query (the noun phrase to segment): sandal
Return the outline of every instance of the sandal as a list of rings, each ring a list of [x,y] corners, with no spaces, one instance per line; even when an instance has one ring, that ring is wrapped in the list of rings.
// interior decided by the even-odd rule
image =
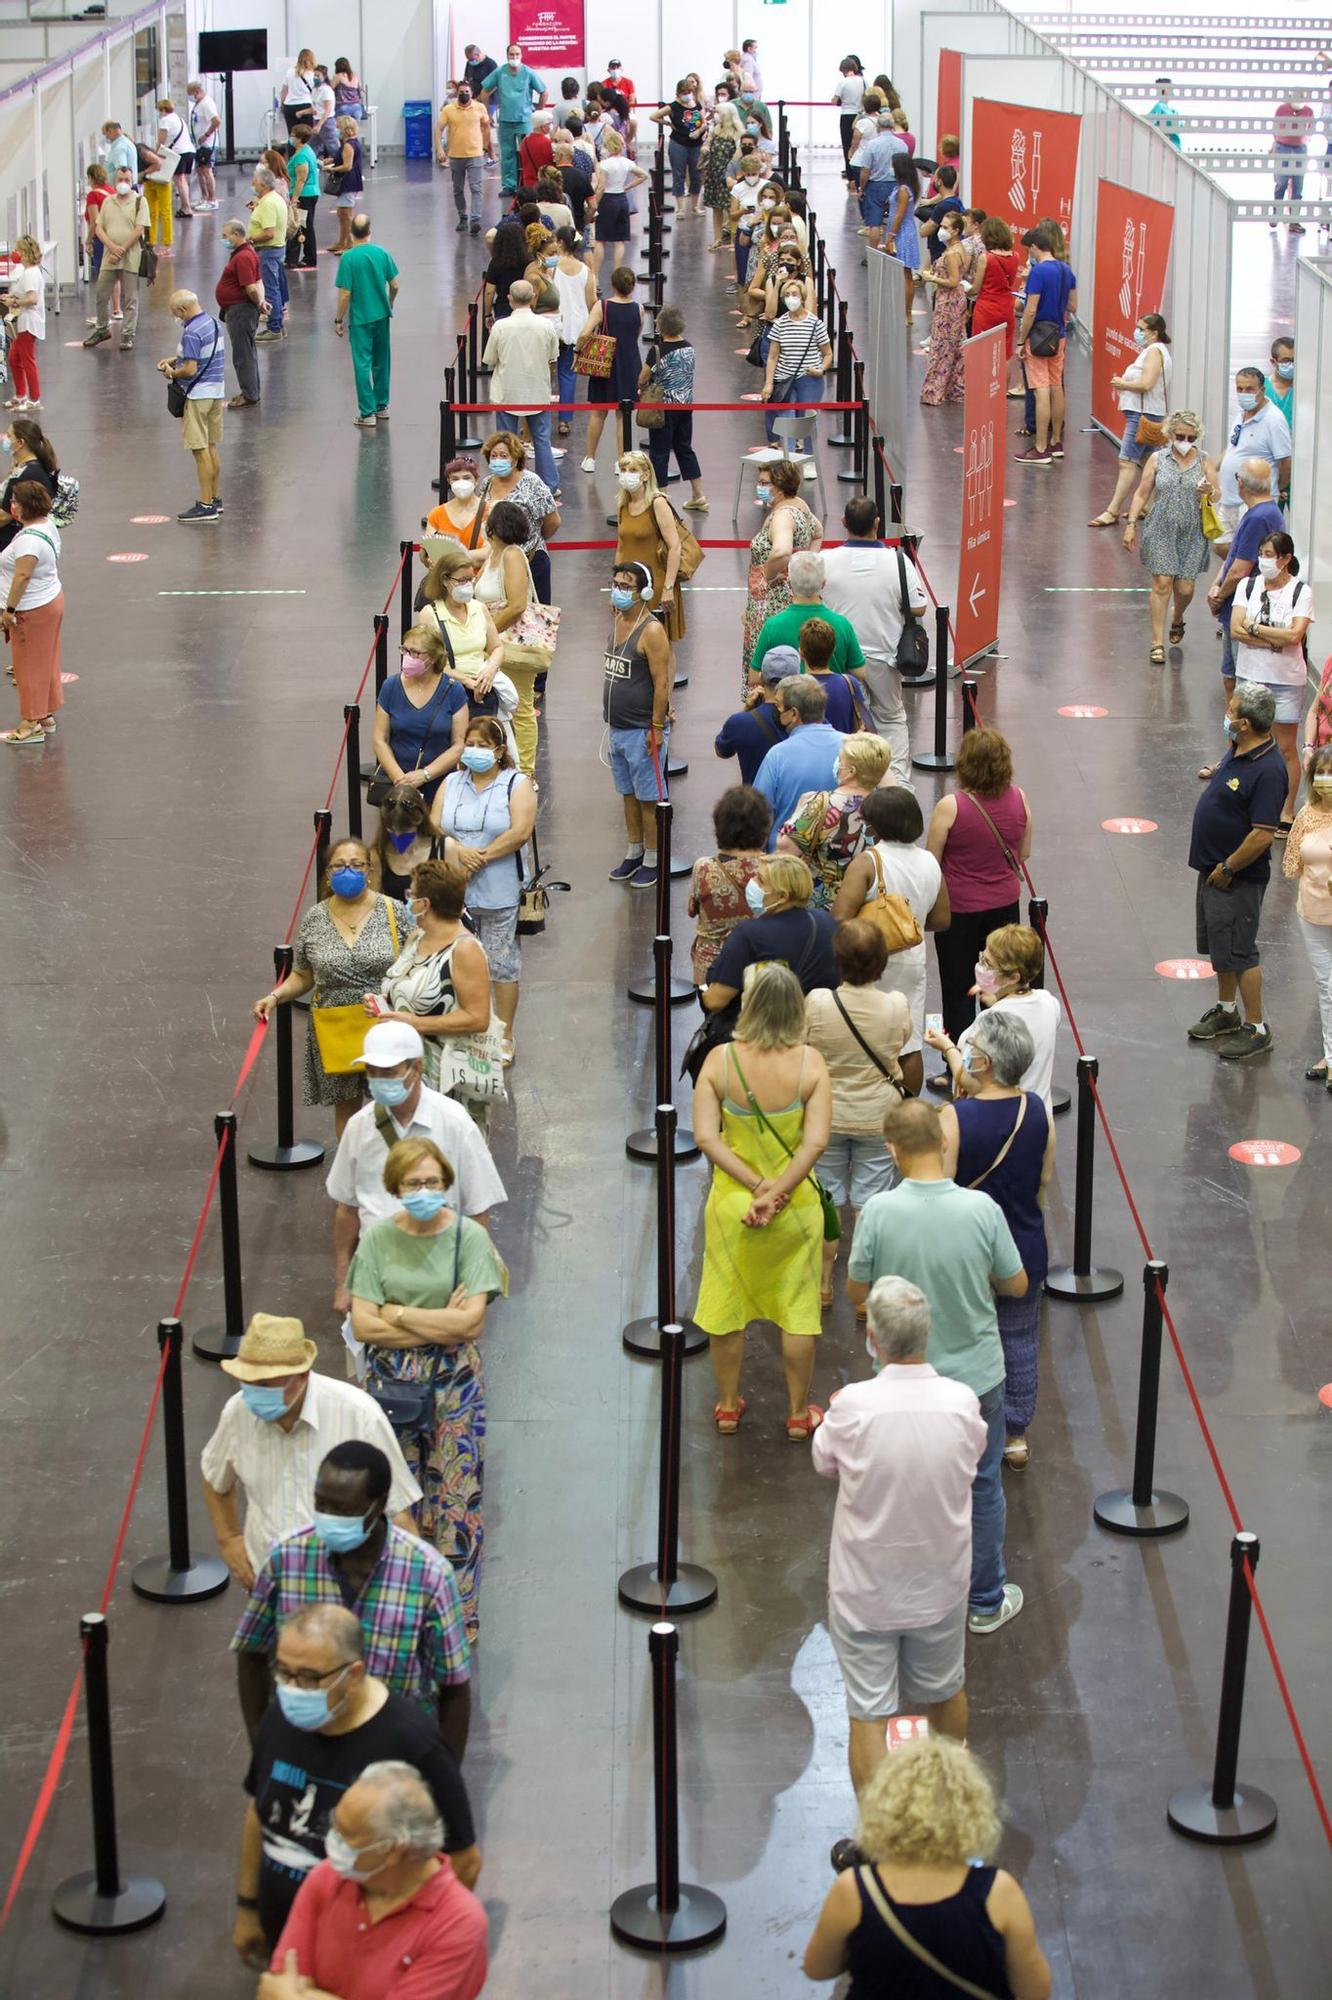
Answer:
[[[1095,528],[1118,525],[1120,519],[1118,515],[1107,511],[1089,520],[1088,525]]]
[[[1306,1068],[1304,1074],[1306,1080],[1322,1082],[1326,1083],[1328,1079],[1328,1064],[1325,1060]]]
[[[709,511],[710,503],[707,498],[702,496],[698,498],[692,498],[683,502],[684,509],[688,511]]]
[[[1010,1440],[1006,1443],[1003,1455],[1004,1464],[1015,1470],[1025,1469],[1029,1462],[1029,1448],[1025,1437]]]
[[[557,435],[560,437],[568,437],[571,433],[571,425],[566,421],[560,421],[557,426]]]
[[[820,1297],[821,1308],[830,1309],[834,1304],[834,1287],[830,1285],[826,1288],[821,1288]]]
[[[17,747],[44,743],[46,739],[45,732],[38,723],[28,728],[22,728],[0,732],[0,742]]]
[[[719,1434],[724,1435],[731,1435],[736,1432],[747,1407],[746,1400],[741,1396],[733,1410],[728,1410],[719,1402],[714,1407],[713,1415],[714,1423]]]
[[[804,1443],[823,1420],[825,1412],[820,1406],[809,1403],[803,1417],[792,1418],[788,1417],[785,1428],[788,1441]]]
[[[1151,649],[1149,657],[1152,665],[1165,665],[1166,655],[1164,646],[1154,645]]]
[[[502,1038],[500,1043],[502,1066],[507,1069],[512,1066],[515,1056],[515,1047],[512,1039]]]
[[[1184,637],[1186,628],[1183,619],[1176,619],[1170,627],[1168,636],[1171,646],[1178,646]]]

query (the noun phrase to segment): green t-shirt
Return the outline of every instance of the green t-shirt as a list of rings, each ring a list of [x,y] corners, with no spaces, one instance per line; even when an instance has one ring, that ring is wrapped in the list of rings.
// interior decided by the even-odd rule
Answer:
[[[392,316],[386,287],[398,274],[398,267],[389,253],[377,243],[368,242],[353,245],[340,259],[337,280],[338,288],[350,293],[349,316],[352,321],[363,324]]]
[[[908,1180],[889,1192],[870,1197],[856,1226],[848,1267],[852,1280],[871,1285],[878,1277],[897,1275],[918,1286],[930,1302],[932,1317],[927,1359],[941,1375],[963,1382],[980,1397],[1004,1380],[1005,1366],[990,1278],[1011,1279],[1024,1268],[1006,1219],[997,1204],[982,1191],[959,1188],[954,1181],[920,1182]]]
[[[470,1218],[463,1218],[461,1243],[455,1239],[456,1220],[440,1233],[427,1236],[409,1235],[390,1217],[371,1225],[362,1235],[347,1276],[349,1292],[376,1305],[390,1303],[427,1309],[446,1307],[454,1287],[455,1251],[459,1283],[471,1296],[507,1294],[508,1274],[485,1228]]]
[[[820,605],[792,604],[768,617],[760,629],[750,664],[750,670],[757,673],[767,652],[775,646],[790,646],[798,649],[800,628],[809,619],[820,618],[834,629],[837,641],[830,663],[831,671],[840,674],[865,665],[865,658],[854,628],[845,616]]]
[[[300,199],[308,200],[316,198],[320,191],[319,168],[318,161],[310,145],[306,142],[292,154],[288,162],[289,186],[292,199],[297,199],[297,168],[303,164],[308,172],[301,191]]]

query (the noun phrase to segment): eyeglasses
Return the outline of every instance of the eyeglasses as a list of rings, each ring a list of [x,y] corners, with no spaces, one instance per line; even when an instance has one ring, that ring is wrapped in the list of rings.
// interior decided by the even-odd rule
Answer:
[[[437,1176],[429,1179],[406,1179],[401,1185],[404,1192],[427,1191],[433,1191],[446,1192],[446,1185],[442,1178]]]
[[[310,1690],[317,1689],[330,1679],[344,1673],[351,1662],[322,1671],[286,1668],[279,1660],[275,1664],[274,1670],[275,1678],[279,1684]]]

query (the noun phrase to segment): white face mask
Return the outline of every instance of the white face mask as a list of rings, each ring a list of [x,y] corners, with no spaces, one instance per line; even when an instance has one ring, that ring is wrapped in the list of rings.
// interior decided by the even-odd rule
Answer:
[[[450,480],[450,491],[456,497],[465,499],[472,496],[475,490],[475,481],[470,478],[458,478]]]
[[[636,471],[622,471],[617,474],[618,482],[621,488],[628,492],[636,492],[642,485],[642,475]]]
[[[465,603],[472,599],[474,591],[474,583],[469,581],[454,584],[451,588],[452,594],[457,601]]]
[[[1172,438],[1172,449],[1182,457],[1188,455],[1195,447],[1195,441],[1182,439],[1176,436]]]
[[[1281,567],[1279,560],[1274,557],[1260,556],[1258,562],[1258,571],[1265,580],[1270,581],[1276,577]]]
[[[784,302],[785,308],[789,314],[797,314],[803,309],[804,299],[801,293],[792,292],[785,295]]]
[[[760,204],[763,209],[768,210],[774,209],[777,205],[775,198],[771,197],[763,197]]]

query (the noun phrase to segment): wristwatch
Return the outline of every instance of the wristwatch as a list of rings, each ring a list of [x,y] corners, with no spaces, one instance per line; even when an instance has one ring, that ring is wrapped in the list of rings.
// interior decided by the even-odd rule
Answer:
[[[1218,865],[1228,881],[1233,879],[1233,870],[1227,862],[1223,861]]]
[[[257,1911],[259,1906],[257,1898],[238,1893],[236,1900],[238,1907],[251,1911]]]

